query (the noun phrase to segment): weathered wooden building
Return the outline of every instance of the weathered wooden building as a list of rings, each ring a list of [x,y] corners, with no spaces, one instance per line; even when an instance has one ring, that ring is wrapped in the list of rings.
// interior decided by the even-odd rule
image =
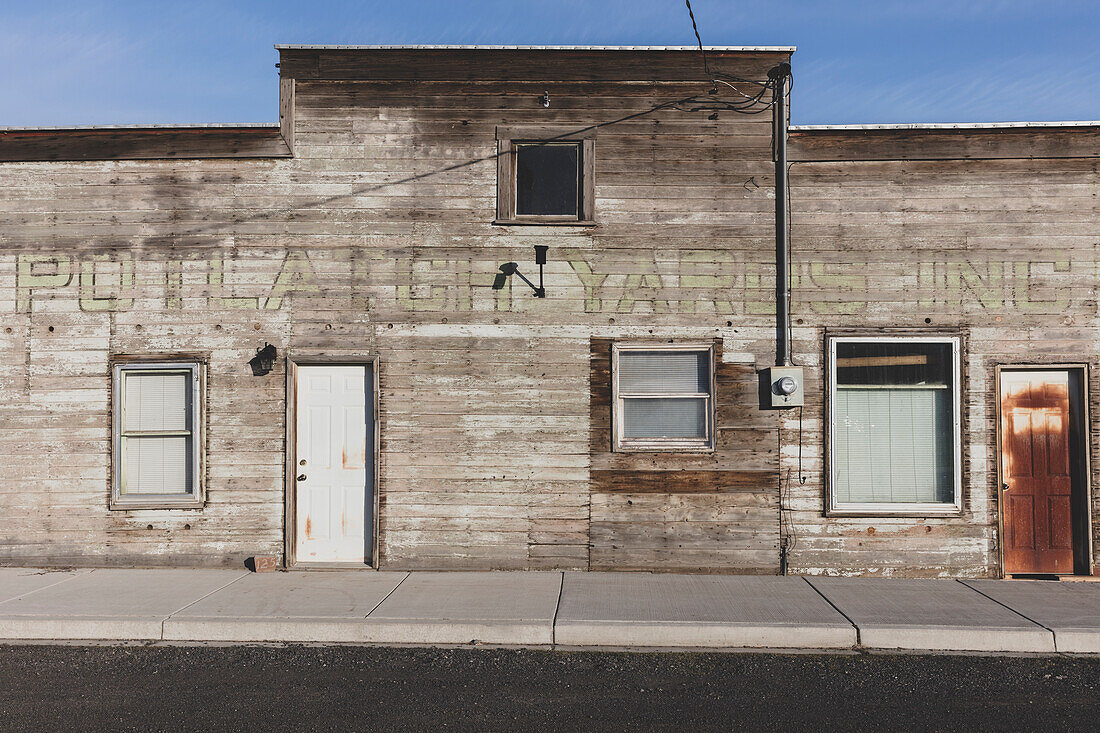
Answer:
[[[34,565],[236,565],[252,555],[278,555],[291,567],[596,569],[995,576],[1007,572],[1091,573],[1095,388],[1100,169],[1100,125],[793,128],[788,143],[790,262],[790,328],[777,328],[777,167],[769,72],[790,59],[790,48],[711,48],[707,74],[695,48],[405,48],[280,46],[280,125],[4,130],[0,140],[0,563]],[[778,332],[789,333],[802,408],[769,409]]]

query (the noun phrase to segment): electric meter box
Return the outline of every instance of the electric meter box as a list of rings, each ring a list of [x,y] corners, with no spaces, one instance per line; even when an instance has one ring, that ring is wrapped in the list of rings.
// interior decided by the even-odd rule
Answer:
[[[772,408],[781,408],[800,407],[804,405],[804,383],[803,368],[799,366],[791,366],[768,368],[768,383]]]

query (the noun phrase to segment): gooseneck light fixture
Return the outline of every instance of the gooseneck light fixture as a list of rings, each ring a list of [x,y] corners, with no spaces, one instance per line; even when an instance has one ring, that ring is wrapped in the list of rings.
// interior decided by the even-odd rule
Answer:
[[[535,253],[535,262],[539,267],[539,282],[538,287],[519,271],[517,262],[508,262],[501,265],[492,285],[494,290],[502,289],[510,276],[517,275],[533,290],[535,297],[546,298],[546,291],[543,283],[544,269],[547,259],[548,245],[534,245]]]

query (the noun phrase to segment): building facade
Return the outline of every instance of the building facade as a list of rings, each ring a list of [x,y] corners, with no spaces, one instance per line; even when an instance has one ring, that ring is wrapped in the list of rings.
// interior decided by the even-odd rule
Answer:
[[[289,567],[340,565],[394,569],[541,569],[970,576],[1028,573],[1092,574],[1094,361],[1097,344],[1100,124],[791,129],[788,140],[791,307],[788,328],[777,328],[774,74],[793,48],[710,48],[711,79],[693,49],[287,47],[280,47],[280,125],[0,131],[0,563],[28,565],[238,565],[250,556],[275,555]],[[775,409],[770,379],[780,331],[788,334],[802,406]]]

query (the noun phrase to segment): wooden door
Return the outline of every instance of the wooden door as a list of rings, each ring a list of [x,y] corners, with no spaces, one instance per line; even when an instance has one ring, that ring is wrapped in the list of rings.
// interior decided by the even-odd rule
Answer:
[[[1029,371],[1002,371],[1001,376],[1002,476],[1002,507],[1004,527],[1005,574],[1032,573],[1070,574],[1074,571],[1070,452],[1070,395],[1068,371]]]
[[[303,563],[365,563],[370,557],[373,502],[373,439],[368,442],[373,426],[373,399],[369,366],[298,366],[296,383],[295,492],[296,561]]]

